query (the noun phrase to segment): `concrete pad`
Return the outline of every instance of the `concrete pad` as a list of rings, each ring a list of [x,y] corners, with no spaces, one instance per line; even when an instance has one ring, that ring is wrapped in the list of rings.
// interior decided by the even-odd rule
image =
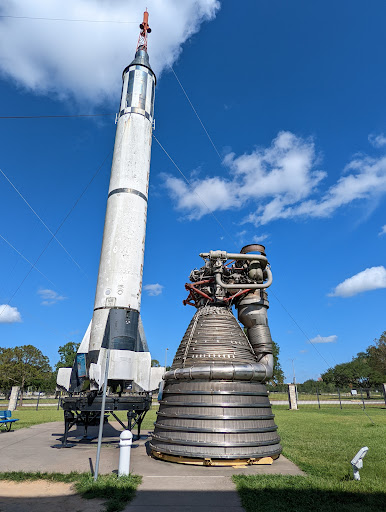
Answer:
[[[98,427],[90,427],[87,434],[94,439],[82,441],[83,429],[72,429],[68,438],[71,448],[61,448],[61,441],[64,427],[62,422],[52,422],[33,426],[29,428],[6,432],[0,432],[0,448],[2,459],[1,471],[48,472],[68,473],[72,471],[88,472],[94,469],[96,455]],[[155,477],[162,476],[174,477],[229,476],[236,474],[273,474],[300,475],[304,474],[297,466],[281,455],[272,465],[258,465],[242,467],[215,467],[195,466],[166,462],[151,458],[147,453],[146,446],[149,439],[149,431],[138,440],[133,442],[131,457],[131,472],[143,476]],[[99,472],[104,475],[118,470],[119,454],[119,436],[122,430],[118,422],[113,421],[105,425]]]
[[[134,441],[131,452],[131,472],[142,476],[143,480],[134,499],[126,508],[126,512],[197,512],[198,508],[202,512],[242,512],[243,509],[231,478],[235,474],[255,475],[262,474],[305,475],[297,466],[282,456],[270,465],[257,465],[242,467],[215,467],[184,465],[153,459],[148,453],[149,431],[138,440]],[[68,473],[72,471],[89,472],[94,470],[96,456],[98,427],[92,427],[88,429],[89,440],[82,439],[83,429],[71,430],[68,438],[71,448],[61,448],[61,441],[64,425],[60,422],[36,425],[25,429],[0,433],[1,471],[48,472]],[[112,422],[104,426],[104,430],[99,473],[106,474],[117,471],[119,460],[119,436],[122,430],[118,422]],[[34,511],[32,499],[31,504],[20,510]],[[11,504],[12,498],[7,498],[5,503]],[[85,510],[70,507],[67,510]],[[54,511],[59,512],[59,508]]]
[[[130,512],[140,512],[147,511],[152,512],[158,510],[193,512],[198,510],[203,511],[220,511],[243,512],[240,500],[230,477],[219,476],[203,477],[192,477],[184,476],[176,477],[160,476],[158,477],[144,477],[143,482],[133,501],[126,507],[125,511]]]

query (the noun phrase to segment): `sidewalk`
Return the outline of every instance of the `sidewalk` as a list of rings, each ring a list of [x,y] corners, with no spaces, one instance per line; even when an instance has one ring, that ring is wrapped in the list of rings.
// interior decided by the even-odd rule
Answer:
[[[212,511],[243,512],[240,501],[231,478],[233,474],[267,474],[304,475],[297,466],[281,455],[272,465],[260,465],[241,467],[206,467],[171,463],[154,459],[147,454],[148,432],[139,440],[134,442],[131,453],[131,472],[143,476],[143,481],[134,500],[125,508],[126,512],[161,512],[165,511],[174,512]],[[2,462],[2,471],[53,472],[68,473],[72,471],[87,472],[94,470],[97,444],[97,440],[80,440],[83,430],[70,430],[69,442],[73,443],[71,448],[61,448],[61,438],[63,434],[63,424],[59,422],[34,425],[32,428],[0,433],[0,450]],[[119,436],[121,429],[117,422],[112,422],[104,426],[104,432],[99,473],[106,474],[117,471],[119,458]],[[97,427],[89,428],[89,436],[97,436]]]

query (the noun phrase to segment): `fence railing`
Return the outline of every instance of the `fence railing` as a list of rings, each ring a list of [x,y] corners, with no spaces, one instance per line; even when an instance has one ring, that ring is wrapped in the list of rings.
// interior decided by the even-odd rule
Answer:
[[[298,407],[312,407],[321,409],[323,407],[338,407],[341,409],[348,407],[356,407],[360,406],[364,409],[374,407],[381,408],[385,408],[386,404],[386,397],[381,389],[371,389],[359,388],[351,390],[336,388],[336,390],[327,392],[317,388],[310,392],[296,392],[297,402]],[[269,391],[269,395],[270,401],[272,405],[289,405],[289,400],[288,393],[284,392]]]

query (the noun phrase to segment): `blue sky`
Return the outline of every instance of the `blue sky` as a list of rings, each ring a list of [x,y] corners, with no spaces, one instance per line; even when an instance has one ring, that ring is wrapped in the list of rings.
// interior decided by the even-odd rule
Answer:
[[[293,358],[298,381],[317,377],[330,366],[347,360],[366,347],[385,330],[386,253],[386,71],[384,63],[386,5],[381,1],[364,2],[245,1],[242,8],[234,2],[147,0],[150,17],[149,55],[158,77],[155,108],[156,136],[190,182],[189,187],[154,139],[153,143],[144,274],[144,285],[141,312],[152,356],[164,363],[166,347],[170,363],[194,311],[181,304],[186,295],[184,285],[192,268],[202,265],[198,253],[212,249],[236,251],[249,242],[265,243],[275,282],[269,290],[269,320],[273,338],[279,343],[281,364],[290,381]],[[34,269],[0,237],[0,304],[6,305],[0,318],[1,347],[33,343],[56,364],[58,347],[68,341],[80,341],[92,315],[115,130],[114,116],[78,118],[0,119],[0,194],[1,235],[33,264],[44,250]],[[118,109],[122,69],[132,60],[138,36],[137,23],[145,6],[133,1],[123,2],[17,0],[0,7],[0,21],[1,116],[63,115],[113,113]],[[4,173],[53,233],[66,219],[54,240],[44,249],[52,236],[5,178]],[[215,145],[214,149],[171,70],[171,64]],[[77,22],[29,19],[25,18],[83,19]],[[104,164],[84,194],[80,196],[104,160]],[[128,21],[134,23],[103,23],[94,21]]]

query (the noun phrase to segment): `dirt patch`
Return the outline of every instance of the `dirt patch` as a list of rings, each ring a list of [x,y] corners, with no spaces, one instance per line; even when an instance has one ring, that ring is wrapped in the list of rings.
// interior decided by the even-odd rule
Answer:
[[[87,500],[77,495],[73,488],[72,484],[63,483],[49,482],[42,480],[17,483],[8,481],[0,481],[0,512],[27,512],[66,512],[102,512],[104,509],[103,501],[95,499]]]

